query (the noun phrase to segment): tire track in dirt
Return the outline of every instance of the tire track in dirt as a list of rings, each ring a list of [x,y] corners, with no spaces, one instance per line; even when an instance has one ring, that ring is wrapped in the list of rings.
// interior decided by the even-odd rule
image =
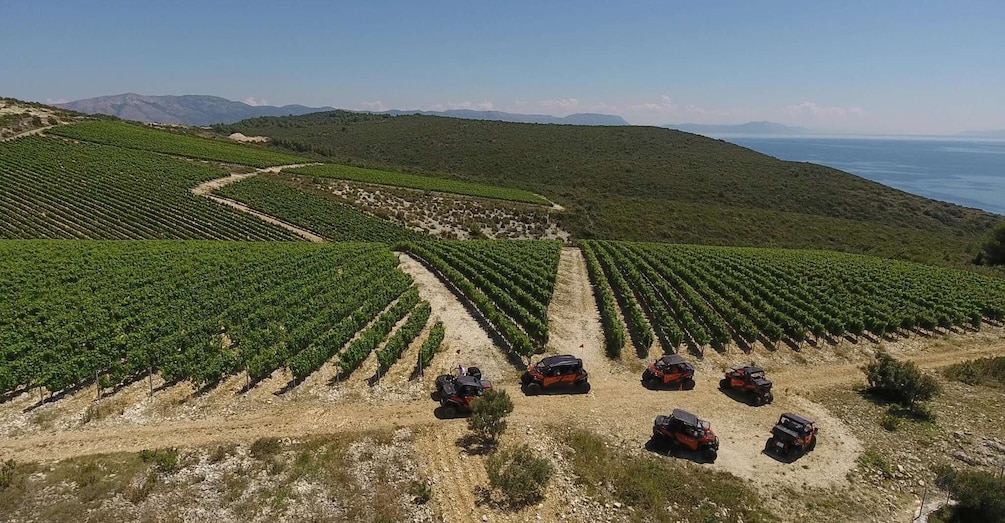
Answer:
[[[582,359],[594,385],[607,381],[614,372],[614,367],[604,353],[604,333],[583,254],[578,248],[564,247],[561,251],[554,293],[548,309],[549,327],[549,341],[548,352],[556,354],[572,354]]]

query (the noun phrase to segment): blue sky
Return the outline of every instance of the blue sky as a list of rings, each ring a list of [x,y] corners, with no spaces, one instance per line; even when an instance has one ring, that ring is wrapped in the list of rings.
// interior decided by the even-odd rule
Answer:
[[[635,124],[722,123],[769,120],[821,129],[886,133],[950,133],[971,129],[1005,128],[1005,1],[844,1],[825,4],[801,1],[637,2],[464,2],[456,1],[285,2],[94,1],[0,0],[0,95],[40,101],[68,100],[128,92],[147,94],[211,94],[254,103],[324,105],[355,109],[470,108],[563,115],[578,112],[618,113]]]

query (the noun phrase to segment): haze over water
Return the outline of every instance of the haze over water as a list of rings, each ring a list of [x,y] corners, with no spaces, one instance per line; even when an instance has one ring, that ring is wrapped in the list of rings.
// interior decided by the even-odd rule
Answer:
[[[925,197],[977,208],[1005,215],[1005,141],[990,141],[944,138],[872,138],[818,137],[746,137],[732,136],[721,139],[785,160],[811,162],[843,170],[886,185]]]

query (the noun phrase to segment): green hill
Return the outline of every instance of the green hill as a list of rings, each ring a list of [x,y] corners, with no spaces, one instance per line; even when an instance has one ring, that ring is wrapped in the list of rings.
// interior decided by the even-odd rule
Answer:
[[[276,146],[341,162],[518,188],[539,193],[569,209],[563,225],[578,237],[786,247],[818,247],[923,261],[963,263],[974,254],[979,236],[1001,217],[986,212],[915,196],[838,170],[812,164],[782,161],[729,143],[682,132],[650,127],[596,127],[545,125],[466,120],[418,115],[393,117],[337,111],[293,117],[258,118],[216,128],[220,132],[271,136]]]

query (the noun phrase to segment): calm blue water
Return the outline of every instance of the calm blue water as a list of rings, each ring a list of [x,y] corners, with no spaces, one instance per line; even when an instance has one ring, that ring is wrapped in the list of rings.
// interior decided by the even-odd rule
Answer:
[[[721,137],[727,141],[785,160],[811,162],[843,170],[914,194],[998,213],[1005,214],[1005,141],[985,141],[958,139],[839,138],[831,137],[735,137]]]

